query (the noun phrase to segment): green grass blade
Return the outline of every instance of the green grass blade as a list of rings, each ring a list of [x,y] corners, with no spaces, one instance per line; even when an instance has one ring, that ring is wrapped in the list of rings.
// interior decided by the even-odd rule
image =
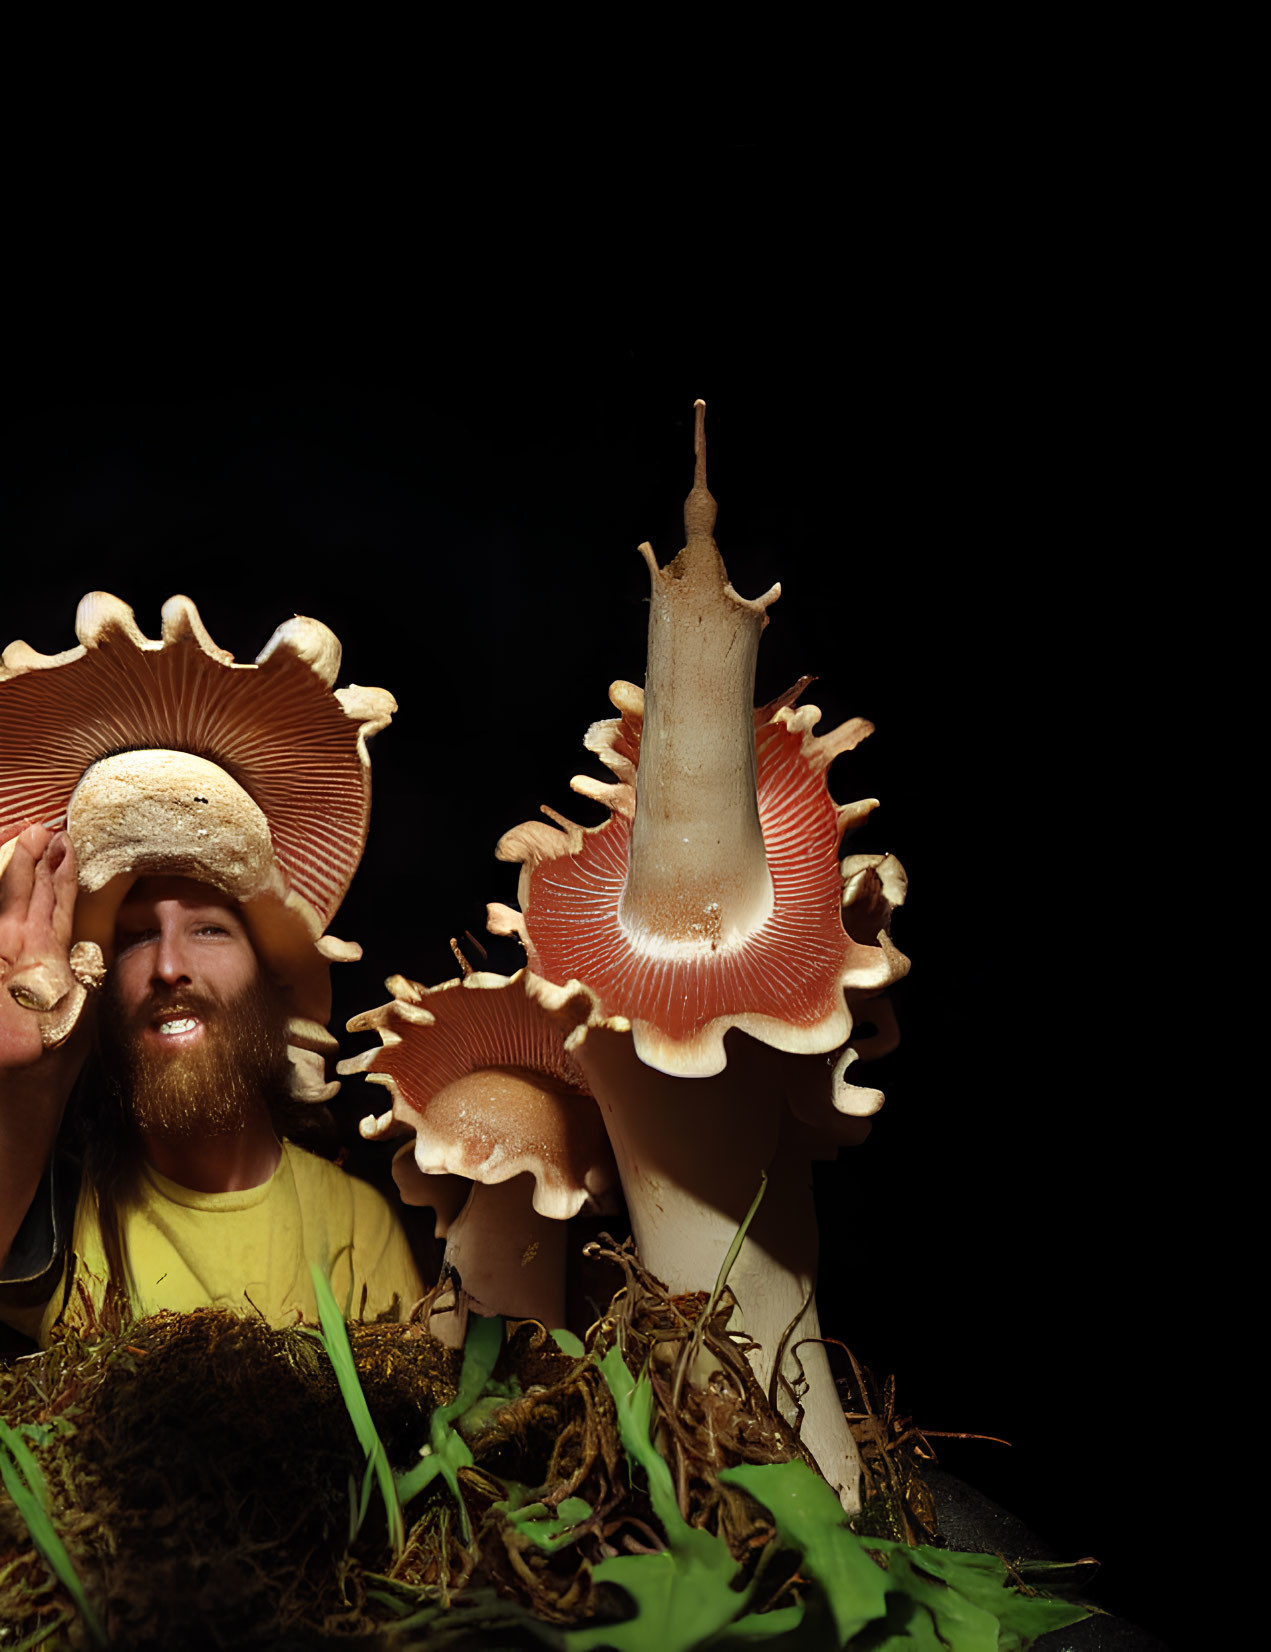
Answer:
[[[94,1643],[103,1649],[109,1645],[105,1629],[90,1603],[68,1554],[50,1519],[48,1490],[41,1470],[21,1437],[0,1418],[0,1477],[8,1494],[25,1522],[35,1546],[72,1599]]]
[[[473,1315],[470,1319],[464,1348],[460,1379],[455,1400],[434,1412],[432,1422],[434,1446],[438,1443],[435,1436],[455,1419],[463,1415],[479,1398],[493,1372],[502,1345],[503,1321],[499,1316],[486,1317]]]
[[[344,1319],[336,1303],[327,1278],[316,1265],[310,1267],[318,1307],[322,1339],[336,1375],[345,1404],[359,1441],[368,1459],[368,1473],[372,1468],[383,1499],[394,1555],[401,1555],[405,1542],[404,1520],[395,1482],[384,1448],[371,1417],[357,1373]],[[358,1522],[359,1530],[368,1505],[369,1483],[362,1496]]]
[[[0,1418],[0,1440],[7,1449],[30,1490],[39,1500],[41,1506],[46,1513],[51,1513],[52,1504],[46,1481],[38,1463],[21,1433]]]
[[[731,1242],[718,1273],[715,1283],[704,1310],[698,1317],[691,1336],[677,1363],[672,1392],[672,1407],[677,1413],[680,1408],[683,1385],[689,1370],[693,1368],[698,1356],[706,1329],[714,1314],[720,1297],[766,1191],[768,1175],[763,1170],[756,1194]]]
[[[374,1457],[368,1457],[365,1471],[363,1477],[358,1504],[354,1529],[354,1536],[359,1531],[366,1517],[375,1480],[375,1461]]]
[[[755,1196],[732,1241],[723,1261],[702,1319],[709,1322],[751,1225],[763,1199],[767,1185],[767,1174],[765,1170],[760,1177],[760,1182]]]
[[[461,1530],[465,1543],[471,1541],[471,1525],[458,1480],[458,1470],[473,1463],[471,1448],[451,1424],[469,1410],[480,1397],[493,1372],[502,1343],[503,1322],[500,1316],[470,1318],[456,1399],[432,1413],[429,1442],[421,1451],[421,1462],[396,1478],[396,1491],[402,1505],[408,1503],[440,1475],[444,1478],[460,1510]]]
[[[36,1630],[11,1649],[11,1652],[33,1652],[56,1634],[65,1629],[74,1620],[69,1614],[53,1620],[43,1627]]]

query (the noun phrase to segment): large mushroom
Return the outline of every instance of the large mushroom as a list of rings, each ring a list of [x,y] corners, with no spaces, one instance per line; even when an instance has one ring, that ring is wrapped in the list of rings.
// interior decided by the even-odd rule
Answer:
[[[522,939],[531,971],[558,985],[577,979],[595,999],[593,1013],[570,1047],[604,1115],[642,1259],[674,1293],[709,1288],[765,1174],[767,1190],[730,1277],[760,1377],[787,1418],[802,1415],[802,1439],[848,1510],[858,1506],[859,1465],[821,1344],[814,1298],[817,1241],[809,1160],[863,1138],[882,1095],[847,1083],[847,1072],[864,1050],[852,1045],[852,1004],[877,995],[909,967],[888,936],[889,913],[904,895],[904,876],[893,856],[855,857],[838,866],[838,840],[877,806],[872,798],[837,808],[825,783],[829,762],[873,731],[861,718],[817,737],[818,708],[795,705],[804,683],[757,712],[752,705],[758,640],[779,585],[752,602],[734,592],[712,535],[716,506],[706,487],[703,403],[697,403],[695,483],[685,505],[686,546],[665,569],[642,544],[652,581],[646,691],[620,681],[610,691],[620,717],[591,727],[585,742],[616,776],[610,783],[579,776],[572,787],[613,811],[602,825],[586,830],[545,809],[556,825],[531,822],[504,835],[499,858],[521,862],[518,911],[494,904],[489,927]],[[887,1017],[878,1015],[874,1044],[886,1042]]]
[[[393,1173],[404,1202],[434,1208],[437,1235],[446,1239],[444,1272],[458,1277],[457,1313],[435,1315],[431,1327],[445,1342],[462,1342],[467,1307],[479,1313],[534,1318],[553,1329],[566,1324],[566,1237],[569,1217],[614,1209],[618,1177],[601,1117],[564,1040],[592,1011],[591,997],[571,984],[559,990],[523,971],[512,977],[472,971],[430,990],[397,975],[385,982],[393,1001],[349,1020],[349,1031],[376,1031],[382,1044],[340,1063],[341,1073],[362,1072],[393,1095],[390,1110],[363,1119],[360,1132],[370,1140],[409,1136],[394,1156]]]
[[[0,662],[0,871],[25,824],[66,827],[75,849],[80,887],[70,974],[34,967],[9,987],[41,1017],[46,1044],[67,1038],[111,942],[115,914],[133,880],[144,874],[180,874],[211,884],[240,902],[256,946],[288,990],[292,1090],[303,1100],[328,1101],[339,1086],[326,1081],[324,1063],[339,1048],[326,1026],[332,1004],[328,963],[360,957],[360,948],[325,933],[361,858],[371,807],[367,738],[388,724],[397,704],[385,690],[354,685],[332,691],[342,659],[338,638],[319,621],[298,615],[280,625],[253,664],[241,664],[211,640],[192,600],[176,595],[163,604],[161,637],[147,638],[126,603],[97,591],[80,602],[75,621],[78,647],[47,656],[20,641],[8,645]]]

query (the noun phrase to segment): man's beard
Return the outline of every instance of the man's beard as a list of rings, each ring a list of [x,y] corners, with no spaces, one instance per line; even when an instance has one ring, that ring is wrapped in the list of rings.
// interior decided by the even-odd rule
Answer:
[[[287,1089],[286,1012],[280,991],[263,974],[226,1002],[188,989],[154,992],[130,1018],[106,984],[99,1020],[101,1051],[105,1075],[123,1110],[140,1133],[178,1140],[238,1134]],[[191,1049],[168,1051],[147,1044],[143,1032],[164,1011],[196,1015],[203,1024],[202,1036]]]

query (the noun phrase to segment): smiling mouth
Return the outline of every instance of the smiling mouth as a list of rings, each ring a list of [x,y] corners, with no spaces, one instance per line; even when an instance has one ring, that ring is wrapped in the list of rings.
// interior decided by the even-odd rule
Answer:
[[[200,1023],[194,1016],[181,1016],[163,1020],[157,1024],[156,1030],[162,1036],[174,1035],[191,1031]]]
[[[153,1008],[143,1023],[143,1035],[162,1043],[170,1043],[175,1047],[189,1043],[202,1035],[206,1024],[206,1011],[196,1004],[171,1003]]]

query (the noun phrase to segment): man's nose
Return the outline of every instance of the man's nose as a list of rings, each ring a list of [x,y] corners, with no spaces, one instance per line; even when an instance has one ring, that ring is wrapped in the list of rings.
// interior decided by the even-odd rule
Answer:
[[[161,925],[153,958],[153,979],[169,986],[189,982],[191,978],[185,949],[179,933],[165,925]]]

